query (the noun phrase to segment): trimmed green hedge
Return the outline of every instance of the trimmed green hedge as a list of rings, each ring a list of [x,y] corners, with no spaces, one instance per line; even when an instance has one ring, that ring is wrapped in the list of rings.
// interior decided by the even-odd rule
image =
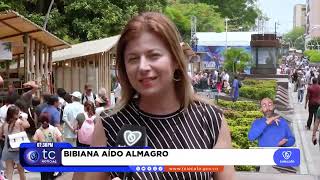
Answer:
[[[276,80],[260,80],[250,79],[246,79],[242,81],[244,87],[240,88],[240,96],[243,97],[256,100],[260,100],[266,97],[268,97],[271,99],[275,99],[276,94],[276,90],[277,86]]]
[[[304,55],[309,56],[310,62],[317,63],[319,63],[320,61],[320,52],[316,50],[306,50],[305,52],[304,50]]]
[[[232,140],[232,144],[233,148],[240,149],[247,149],[250,147],[256,147],[258,143],[254,142],[250,142],[248,139],[248,132],[250,128],[253,121],[257,118],[263,117],[263,113],[259,111],[259,107],[256,103],[249,101],[240,101],[234,102],[219,100],[218,104],[224,111],[224,115],[229,126]],[[236,171],[255,171],[256,166],[235,166]]]
[[[250,101],[238,101],[234,102],[221,100],[218,100],[218,104],[219,106],[225,108],[223,109],[228,109],[240,111],[252,111],[259,110],[259,106],[255,103]]]

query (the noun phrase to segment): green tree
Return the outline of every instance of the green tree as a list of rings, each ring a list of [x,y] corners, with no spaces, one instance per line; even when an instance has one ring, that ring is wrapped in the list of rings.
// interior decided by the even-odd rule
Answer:
[[[133,0],[129,1],[125,0],[55,0],[51,11],[47,26],[47,30],[70,43],[75,43],[90,40],[97,39],[119,34],[126,23],[132,16],[140,12],[147,11],[157,11],[162,12],[168,2],[165,0]],[[42,27],[44,23],[46,14],[51,1],[37,0],[1,0],[0,5],[0,11],[11,9],[14,10]]]
[[[250,66],[252,65],[251,61],[252,59],[251,54],[245,51],[244,49],[240,48],[231,48],[224,52],[224,59],[225,57],[224,64],[224,69],[225,69],[230,72],[236,73],[237,72],[243,72],[243,71],[246,66]]]
[[[222,17],[227,17],[232,20],[228,22],[230,26],[228,28],[231,30],[238,30],[240,26],[241,27],[246,31],[253,27],[255,24],[256,20],[259,15],[259,11],[260,11],[256,4],[256,0],[181,0],[177,2],[184,3],[205,3],[209,5],[213,5],[217,7],[218,7],[216,11],[220,13]]]
[[[208,5],[203,3],[191,4],[180,4],[176,3],[169,6],[165,9],[165,14],[175,23],[183,38],[186,41],[190,40],[191,22],[191,17],[196,15],[197,19],[197,31],[200,32],[210,32],[214,31],[216,32],[220,32],[224,30],[224,21],[223,19],[217,11],[217,7],[212,5]]]
[[[314,38],[309,41],[308,40],[307,47],[308,49],[312,49],[313,51],[313,49],[318,50],[320,49],[320,38],[318,37],[316,37]]]
[[[289,32],[283,36],[283,41],[291,45],[289,46],[292,47],[293,47],[297,49],[304,50],[304,44],[305,40],[304,39],[304,35],[305,29],[302,27],[297,27],[295,28],[294,28]]]

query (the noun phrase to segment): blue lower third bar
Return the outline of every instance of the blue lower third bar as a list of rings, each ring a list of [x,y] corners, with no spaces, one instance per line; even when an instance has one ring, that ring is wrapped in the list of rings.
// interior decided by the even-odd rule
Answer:
[[[105,167],[99,166],[70,166],[66,167],[62,166],[58,166],[56,167],[23,167],[27,170],[33,172],[163,172],[164,170],[164,166],[103,166]]]
[[[299,166],[300,164],[300,150],[296,148],[280,148],[282,149],[278,149],[274,154],[273,158],[276,165],[281,166],[287,167],[290,166]]]

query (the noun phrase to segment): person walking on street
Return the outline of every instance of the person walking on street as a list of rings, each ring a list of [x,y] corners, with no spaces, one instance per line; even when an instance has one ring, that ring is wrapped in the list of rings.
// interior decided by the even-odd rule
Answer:
[[[308,119],[306,127],[307,130],[311,130],[310,129],[312,122],[312,118],[315,121],[317,109],[318,109],[320,102],[320,85],[318,85],[317,80],[318,79],[314,78],[312,80],[312,85],[308,87],[307,92],[305,104],[305,108],[306,110],[308,104],[308,108],[309,114]]]
[[[304,93],[306,86],[306,80],[302,72],[300,70],[299,76],[297,82],[298,97],[298,101],[301,105],[302,104],[304,95]]]
[[[232,84],[232,88],[231,95],[233,102],[237,101],[237,100],[239,96],[240,81],[239,81],[237,76],[235,76]]]

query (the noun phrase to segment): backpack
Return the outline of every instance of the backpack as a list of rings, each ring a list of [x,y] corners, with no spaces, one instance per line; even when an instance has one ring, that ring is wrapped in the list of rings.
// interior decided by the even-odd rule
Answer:
[[[35,133],[38,127],[37,126],[35,120],[35,111],[34,109],[30,107],[29,109],[28,107],[28,117],[27,119],[30,125],[30,127],[25,130],[27,134],[33,136]]]
[[[84,99],[85,97],[87,102],[88,101],[88,97],[83,93],[81,99],[81,103],[84,104]],[[94,100],[96,100],[96,96],[93,92],[93,96]],[[94,103],[94,102],[93,101],[93,103]]]
[[[94,129],[95,124],[94,123],[95,116],[92,116],[90,119],[87,114],[88,113],[84,113],[86,118],[78,132],[78,141],[83,144],[90,145],[92,142],[93,135]]]

